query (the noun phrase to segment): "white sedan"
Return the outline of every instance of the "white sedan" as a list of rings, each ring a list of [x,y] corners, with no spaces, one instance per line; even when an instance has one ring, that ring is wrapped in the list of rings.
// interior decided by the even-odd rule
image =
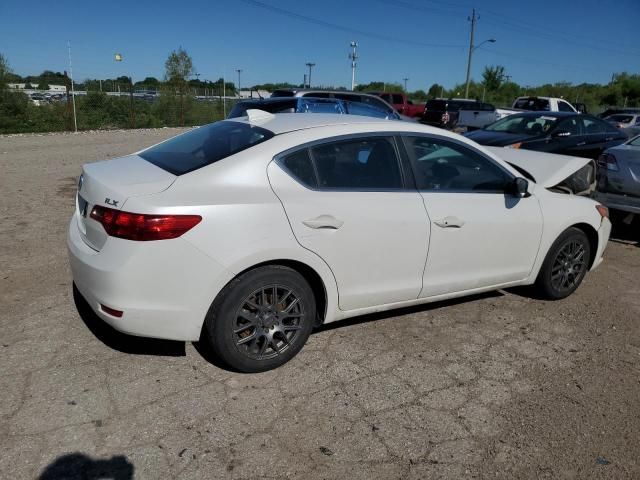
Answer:
[[[498,148],[488,149],[458,135],[418,124],[339,115],[271,114],[250,109],[248,116],[206,125],[129,156],[85,165],[79,183],[77,206],[69,227],[68,244],[74,285],[98,316],[121,332],[141,336],[209,343],[219,357],[234,369],[253,373],[282,365],[300,351],[314,326],[358,315],[520,285],[535,284],[547,298],[560,299],[574,292],[588,271],[600,264],[611,228],[606,208],[590,199],[565,193],[555,186],[589,162],[585,159]]]

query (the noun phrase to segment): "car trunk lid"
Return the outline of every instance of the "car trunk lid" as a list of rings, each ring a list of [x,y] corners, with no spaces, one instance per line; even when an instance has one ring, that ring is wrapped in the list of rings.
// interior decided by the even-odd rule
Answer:
[[[176,180],[176,176],[150,163],[137,155],[130,155],[110,160],[84,165],[76,201],[76,216],[81,236],[87,245],[96,250],[100,250],[108,237],[102,225],[90,217],[91,211],[96,204],[114,209],[121,210],[128,198],[157,193],[167,189]]]

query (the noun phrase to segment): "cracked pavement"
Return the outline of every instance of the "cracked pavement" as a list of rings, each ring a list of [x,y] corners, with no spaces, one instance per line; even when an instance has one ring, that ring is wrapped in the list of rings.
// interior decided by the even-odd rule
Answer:
[[[640,245],[637,225],[608,246],[605,261],[571,298],[553,303],[534,299],[526,289],[502,292],[368,316],[327,326],[314,333],[300,355],[277,371],[248,375],[229,372],[208,361],[208,355],[196,345],[135,338],[116,333],[74,302],[66,254],[65,236],[81,164],[129,153],[178,133],[179,129],[0,136],[0,258],[3,270],[0,279],[0,476],[13,479],[46,478],[209,478],[405,479],[516,478],[640,478],[640,437]]]

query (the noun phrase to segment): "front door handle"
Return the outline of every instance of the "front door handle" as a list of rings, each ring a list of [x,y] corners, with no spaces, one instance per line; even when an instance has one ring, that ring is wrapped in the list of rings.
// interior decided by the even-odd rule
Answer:
[[[442,228],[461,228],[466,223],[460,218],[453,216],[448,216],[442,219],[436,220],[433,222],[438,226]]]
[[[313,229],[339,229],[344,223],[343,221],[336,218],[331,215],[321,215],[315,218],[306,220],[302,222],[306,226]]]
[[[578,146],[582,146],[586,145],[586,141],[583,141],[576,144]]]

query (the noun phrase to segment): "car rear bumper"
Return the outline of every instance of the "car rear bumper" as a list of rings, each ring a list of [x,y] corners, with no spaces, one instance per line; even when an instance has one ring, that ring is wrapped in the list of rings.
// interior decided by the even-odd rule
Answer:
[[[121,332],[138,336],[176,340],[193,341],[198,340],[206,313],[216,295],[233,276],[212,259],[183,239],[142,242],[137,242],[110,237],[100,251],[93,250],[81,239],[75,215],[69,226],[67,242],[73,280],[78,290],[98,316],[107,323]],[[104,310],[103,306],[123,312],[121,317],[117,317]]]
[[[640,214],[640,197],[636,197],[620,194],[600,192],[595,192],[595,199],[608,207],[608,208],[627,212]]]
[[[607,245],[610,236],[611,230],[611,223],[608,218],[603,218],[599,229],[598,230],[598,246],[594,261],[592,266],[590,270],[594,270],[602,263],[603,259],[603,255]]]

